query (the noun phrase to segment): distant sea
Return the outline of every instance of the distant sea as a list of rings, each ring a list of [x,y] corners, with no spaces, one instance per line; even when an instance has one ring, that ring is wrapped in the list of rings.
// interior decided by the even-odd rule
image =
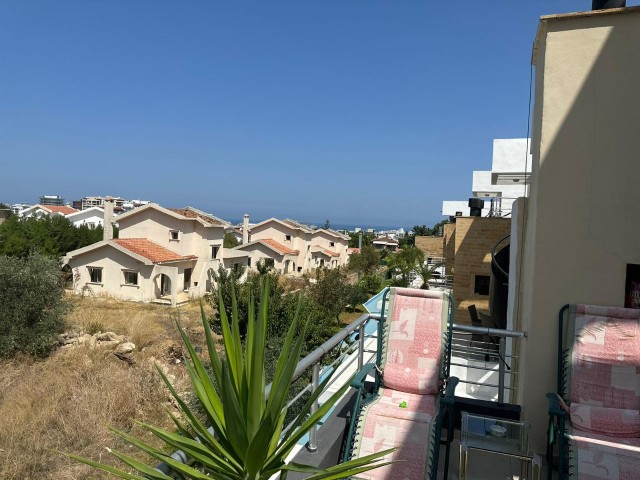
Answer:
[[[364,232],[368,229],[373,229],[376,231],[381,231],[396,230],[403,227],[405,231],[410,231],[413,227],[409,227],[400,225],[392,226],[379,225],[363,224],[330,223],[330,227],[335,230],[340,230],[355,231],[356,228],[361,228]],[[314,222],[302,221],[300,222],[309,225],[313,225],[321,229],[325,222],[324,220],[320,222]],[[233,224],[241,224],[243,219],[235,219],[231,218],[227,220]],[[257,219],[256,221],[252,221],[252,223],[257,223]]]

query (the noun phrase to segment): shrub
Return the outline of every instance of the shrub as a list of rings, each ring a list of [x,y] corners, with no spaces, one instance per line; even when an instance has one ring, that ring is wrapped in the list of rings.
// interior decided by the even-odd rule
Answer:
[[[371,275],[367,275],[362,278],[358,284],[360,288],[369,294],[377,294],[383,287],[383,282],[381,276],[373,274]]]
[[[55,344],[57,334],[63,332],[65,325],[64,315],[68,309],[68,304],[64,298],[63,280],[57,259],[36,253],[33,253],[24,258],[0,257],[0,357],[6,357],[21,352],[41,356],[49,354]]]

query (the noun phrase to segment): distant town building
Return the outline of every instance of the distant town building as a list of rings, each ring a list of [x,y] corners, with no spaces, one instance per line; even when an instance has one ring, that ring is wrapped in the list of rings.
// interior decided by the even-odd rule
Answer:
[[[65,205],[64,198],[60,196],[56,195],[45,195],[40,197],[40,202],[39,200],[40,205],[51,206],[63,206]]]
[[[23,218],[36,218],[38,219],[49,216],[56,215],[66,216],[77,212],[79,211],[69,206],[61,205],[35,205],[24,209],[19,212],[18,215]]]
[[[89,196],[81,198],[81,210],[83,210],[94,207],[104,207],[104,201],[105,197],[99,196]],[[124,210],[124,206],[125,200],[120,197],[112,197],[113,199],[114,211]]]
[[[21,211],[32,206],[32,204],[26,203],[17,203],[12,205],[11,206],[11,212],[16,215],[20,215]]]
[[[373,247],[377,249],[383,250],[384,249],[393,251],[397,250],[399,245],[398,241],[386,236],[382,237],[379,237],[373,240]]]

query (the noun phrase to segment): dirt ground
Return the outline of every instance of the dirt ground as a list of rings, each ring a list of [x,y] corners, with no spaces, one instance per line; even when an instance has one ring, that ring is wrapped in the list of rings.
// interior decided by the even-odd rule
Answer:
[[[182,346],[175,322],[180,321],[192,341],[206,352],[204,330],[201,323],[199,301],[174,308],[164,306],[118,301],[106,298],[75,298],[71,299],[74,308],[67,317],[70,330],[92,333],[110,331],[125,336],[137,346],[132,355],[135,362],[131,365],[117,358],[109,349],[101,347],[91,348],[85,345],[61,348],[48,358],[41,361],[25,357],[0,362],[0,478],[7,480],[113,478],[64,457],[58,452],[69,452],[117,465],[117,461],[105,451],[107,446],[145,460],[144,455],[114,436],[107,427],[112,426],[153,442],[151,435],[133,423],[134,419],[170,429],[174,426],[165,410],[176,411],[168,392],[155,369],[155,364],[160,367],[180,392],[189,391],[188,377],[181,359]]]

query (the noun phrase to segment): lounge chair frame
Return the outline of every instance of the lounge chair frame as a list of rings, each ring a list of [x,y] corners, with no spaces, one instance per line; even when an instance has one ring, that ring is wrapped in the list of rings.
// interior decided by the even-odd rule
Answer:
[[[459,380],[455,377],[450,377],[451,349],[451,343],[453,327],[453,297],[445,292],[448,298],[448,310],[447,327],[443,334],[443,340],[442,357],[439,376],[443,386],[438,393],[439,399],[439,406],[433,430],[433,448],[431,456],[432,460],[427,466],[425,478],[435,480],[437,476],[438,465],[443,423],[446,416],[447,426],[446,449],[444,471],[444,478],[448,478],[448,470],[450,451],[450,446],[453,436],[455,422],[454,411],[454,399],[455,389]],[[375,363],[368,363],[357,373],[350,385],[356,389],[357,393],[348,431],[346,445],[343,451],[343,461],[347,461],[352,457],[358,419],[363,409],[378,397],[379,391],[382,384],[382,364],[385,344],[387,340],[387,324],[386,299],[391,289],[386,289],[382,301],[381,318],[378,324],[377,347],[377,353]],[[370,373],[374,375],[373,389],[369,392],[365,387],[365,380]]]

